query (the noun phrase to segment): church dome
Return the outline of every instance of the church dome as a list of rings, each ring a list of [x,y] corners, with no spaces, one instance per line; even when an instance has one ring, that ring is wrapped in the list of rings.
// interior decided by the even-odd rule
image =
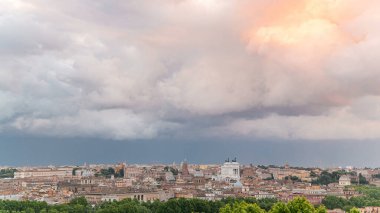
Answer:
[[[239,181],[238,181],[234,183],[233,186],[235,188],[242,188],[243,186],[241,182]]]

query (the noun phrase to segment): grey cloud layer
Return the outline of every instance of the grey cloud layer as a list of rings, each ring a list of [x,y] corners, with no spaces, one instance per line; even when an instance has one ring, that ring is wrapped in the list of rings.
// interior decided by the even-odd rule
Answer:
[[[380,88],[378,84],[380,62],[376,57],[380,55],[379,4],[368,0],[355,16],[330,29],[331,33],[339,32],[360,37],[359,41],[338,43],[327,35],[321,38],[306,33],[303,37],[311,42],[297,47],[278,46],[270,41],[261,43],[243,36],[251,28],[267,27],[271,22],[263,23],[242,12],[249,5],[254,15],[271,6],[275,1],[246,0],[237,2],[206,0],[123,1],[114,0],[110,1],[47,1],[43,0],[21,1],[0,2],[0,132],[15,131],[31,134],[67,137],[100,137],[120,140],[159,137],[164,134],[176,134],[180,132],[192,132],[196,134],[235,134],[243,136],[307,139],[367,139],[380,138],[376,130],[380,128],[379,103]],[[328,41],[319,45],[320,38]],[[338,44],[339,49],[329,49]],[[351,6],[358,3],[350,1]]]

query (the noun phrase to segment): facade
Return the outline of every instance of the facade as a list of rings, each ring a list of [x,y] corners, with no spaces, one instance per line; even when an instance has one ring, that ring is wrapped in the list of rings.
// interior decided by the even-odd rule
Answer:
[[[60,168],[56,169],[48,168],[41,168],[37,169],[33,169],[29,170],[18,171],[14,173],[14,178],[16,179],[31,178],[36,177],[34,178],[53,177],[60,177],[58,178],[72,177],[72,168]]]
[[[380,207],[363,207],[365,208],[361,208],[359,209],[360,213],[380,213]]]
[[[123,178],[125,179],[116,179],[115,182],[115,186],[118,187],[131,187],[133,183],[131,179],[127,179]]]
[[[95,175],[95,172],[91,169],[77,169],[79,170],[75,170],[75,176],[84,177],[91,177]]]
[[[185,176],[189,176],[190,174],[189,175],[188,165],[186,161],[182,163],[182,175]]]
[[[339,186],[347,186],[351,185],[351,182],[350,177],[349,177],[345,175],[344,175],[340,177],[339,180]]]
[[[274,179],[279,180],[283,180],[288,177],[291,176],[295,176],[304,181],[309,181],[310,176],[310,172],[305,170],[291,169],[272,168],[271,167],[270,171],[273,175]]]
[[[17,201],[22,200],[22,195],[21,195],[15,194],[17,195],[0,195],[0,200],[10,200]]]
[[[129,193],[118,194],[114,194],[90,193],[85,195],[85,198],[91,203],[98,203],[106,201],[119,201],[127,198],[145,202],[149,201],[160,200],[160,194],[157,192],[127,192]]]
[[[222,180],[229,182],[232,180],[235,181],[239,181],[240,179],[240,164],[234,160],[231,163],[228,159],[221,167],[221,172],[220,176]]]
[[[257,199],[272,199],[276,198],[276,195],[271,193],[265,192],[260,192],[256,194],[253,196]]]
[[[131,167],[125,167],[124,172],[124,178],[136,178],[142,175],[142,171],[141,168],[133,166]]]

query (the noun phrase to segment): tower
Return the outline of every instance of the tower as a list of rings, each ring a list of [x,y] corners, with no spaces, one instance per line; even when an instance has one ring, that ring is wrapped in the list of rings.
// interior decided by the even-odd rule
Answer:
[[[189,176],[189,173],[187,161],[185,160],[182,165],[182,175],[185,176]]]

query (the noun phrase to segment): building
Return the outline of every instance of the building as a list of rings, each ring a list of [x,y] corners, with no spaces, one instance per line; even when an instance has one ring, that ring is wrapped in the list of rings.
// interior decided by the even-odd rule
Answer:
[[[233,181],[239,181],[240,179],[240,165],[236,160],[236,158],[230,162],[229,159],[225,161],[225,162],[221,167],[221,172],[220,176],[221,180],[228,182]]]
[[[284,180],[289,177],[295,176],[304,181],[311,181],[310,178],[310,172],[305,170],[293,169],[288,169],[274,168],[270,168],[270,173],[274,174],[273,175],[273,178],[277,180]]]
[[[124,170],[124,178],[136,178],[142,175],[142,169],[138,167],[134,166],[128,166],[130,167],[125,167]]]
[[[0,200],[8,200],[17,201],[22,200],[22,195],[20,194],[14,194],[10,195],[0,195]]]
[[[342,175],[339,179],[339,186],[347,186],[351,185],[351,181],[350,177],[346,175]]]
[[[89,202],[94,204],[99,203],[106,201],[119,201],[125,199],[134,199],[143,202],[158,200],[160,200],[160,193],[156,191],[145,191],[147,192],[141,191],[142,192],[137,191],[135,192],[127,192],[120,194],[116,194],[96,193],[89,193],[84,195],[85,197]]]
[[[327,210],[327,213],[347,213],[343,210],[339,209],[335,209],[331,210]]]
[[[75,176],[82,177],[91,177],[95,175],[95,173],[92,169],[82,168],[84,169],[79,169],[75,170]]]
[[[186,161],[182,163],[182,175],[185,176],[189,176],[189,174],[188,165]]]
[[[363,207],[365,208],[361,208],[359,209],[360,213],[380,213],[380,207]]]
[[[118,187],[131,187],[132,185],[132,181],[131,179],[127,179],[123,178],[124,179],[118,179],[114,180],[115,182],[115,186]]]
[[[262,191],[258,192],[257,194],[254,194],[254,197],[257,199],[275,199],[276,197],[276,195],[272,193],[266,192],[260,192]]]
[[[55,169],[51,168],[39,168],[37,169],[23,170],[15,172],[14,174],[14,178],[16,179],[31,178],[44,178],[57,177],[59,178],[72,177],[72,172],[73,168],[59,168]]]

